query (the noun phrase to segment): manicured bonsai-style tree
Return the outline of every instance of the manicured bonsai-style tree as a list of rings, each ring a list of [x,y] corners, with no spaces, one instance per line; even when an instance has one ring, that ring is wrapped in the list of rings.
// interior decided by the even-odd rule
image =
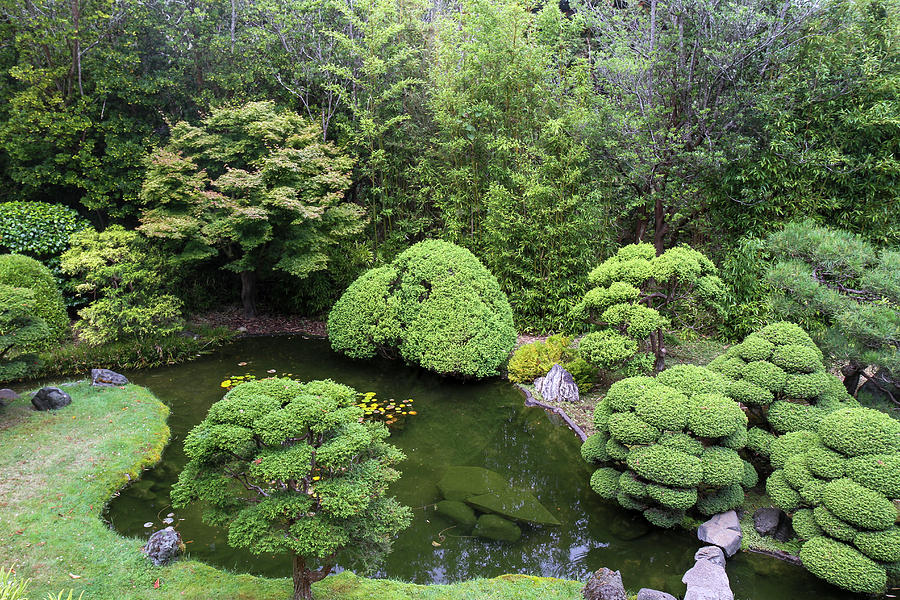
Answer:
[[[603,262],[589,274],[589,283],[594,286],[573,310],[573,318],[587,321],[602,328],[585,336],[579,347],[585,360],[604,370],[624,369],[625,375],[653,371],[660,372],[665,366],[664,328],[685,319],[696,319],[700,312],[719,311],[724,289],[714,264],[703,254],[686,246],[672,248],[657,256],[652,244],[632,244],[621,248],[616,255]]]
[[[582,455],[587,461],[601,466],[591,478],[591,487],[604,498],[615,499],[625,508],[640,510],[651,523],[663,527],[671,527],[681,522],[687,511],[694,509],[703,515],[711,515],[740,506],[744,500],[744,489],[757,484],[757,472],[737,454],[747,441],[747,419],[739,405],[724,394],[728,384],[726,378],[703,367],[680,365],[665,370],[655,378],[641,376],[624,379],[612,385],[607,395],[595,408],[594,421],[597,431],[582,445]]]
[[[48,334],[39,345],[61,339],[67,331],[69,321],[62,295],[59,290],[55,279],[49,269],[35,259],[22,255],[14,254],[0,255],[0,284],[14,287],[30,289],[34,292],[33,300],[35,304],[36,315],[44,321],[48,329]]]
[[[441,374],[468,377],[483,377],[496,374],[515,344],[516,337],[511,308],[496,279],[471,252],[454,244],[437,240],[428,240],[416,244],[399,255],[392,263],[366,272],[351,285],[334,306],[328,317],[329,338],[333,349],[354,358],[371,358],[379,354],[390,357],[400,356],[407,362]]]
[[[730,397],[747,408],[752,424],[748,448],[763,456],[767,455],[773,435],[804,430],[813,430],[825,414],[856,402],[847,393],[839,379],[826,371],[822,353],[807,333],[800,326],[780,321],[746,337],[743,342],[732,347],[709,364],[709,368],[732,380],[726,392]]]
[[[818,432],[799,431],[786,434],[772,442],[771,462],[776,469],[766,482],[767,493],[775,504],[793,516],[793,528],[804,543],[800,553],[803,563],[811,573],[843,589],[864,593],[884,592],[889,572],[896,573],[900,564],[900,529],[897,525],[898,513],[894,503],[900,496],[900,423],[882,412],[860,407],[840,409],[824,416],[818,424]]]
[[[37,355],[19,352],[21,349],[39,347],[50,333],[44,321],[38,314],[33,290],[0,284],[0,381],[14,380],[26,376],[37,363]]]
[[[173,506],[180,507],[194,501],[203,501],[205,522],[228,529],[228,543],[255,553],[289,553],[293,558],[294,600],[312,598],[310,585],[330,573],[340,552],[342,565],[370,568],[389,550],[392,537],[410,523],[411,511],[385,495],[388,484],[400,477],[394,466],[405,456],[385,440],[390,436],[384,424],[363,420],[363,410],[356,405],[357,391],[331,381],[314,381],[303,384],[287,379],[274,378],[239,384],[212,406],[206,418],[185,437],[185,453],[190,458],[172,491]]]

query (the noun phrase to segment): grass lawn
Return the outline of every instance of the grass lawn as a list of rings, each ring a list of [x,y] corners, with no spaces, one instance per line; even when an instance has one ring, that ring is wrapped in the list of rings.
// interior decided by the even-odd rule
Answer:
[[[187,558],[165,567],[154,567],[140,552],[143,541],[118,536],[99,518],[104,505],[120,487],[139,477],[141,470],[157,462],[170,434],[166,422],[169,409],[145,389],[131,384],[125,388],[93,388],[84,382],[65,387],[74,403],[56,412],[33,412],[27,400],[19,400],[0,412],[0,567],[14,566],[19,577],[32,579],[28,597],[32,600],[41,600],[62,590],[74,589],[74,598],[83,591],[85,600],[155,599],[282,600],[290,597],[291,586],[288,579],[269,579],[226,572]],[[580,598],[581,582],[513,575],[442,586],[426,586],[361,578],[345,572],[313,585],[316,599],[421,600],[489,599],[494,600],[559,600]]]

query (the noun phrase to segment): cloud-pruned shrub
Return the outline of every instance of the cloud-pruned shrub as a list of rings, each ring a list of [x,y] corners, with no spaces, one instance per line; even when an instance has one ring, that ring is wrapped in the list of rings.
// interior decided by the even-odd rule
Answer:
[[[757,483],[756,471],[737,453],[747,441],[747,419],[739,405],[724,394],[730,384],[726,378],[703,367],[680,365],[665,370],[655,378],[640,376],[624,379],[612,385],[607,395],[595,407],[594,422],[597,432],[588,438],[582,447],[582,455],[587,461],[600,466],[591,479],[591,486],[600,496],[616,500],[625,508],[641,511],[650,522],[660,527],[670,527],[680,523],[688,511],[709,515],[740,506],[744,500],[744,489]]]
[[[48,336],[37,346],[45,346],[53,341],[62,339],[67,331],[69,321],[62,295],[58,288],[57,283],[49,268],[32,258],[22,255],[14,254],[0,255],[0,284],[4,285],[32,290],[36,316],[40,317],[45,323],[48,329]]]
[[[775,504],[793,515],[794,529],[804,542],[800,555],[805,566],[816,576],[849,591],[875,594],[885,590],[888,572],[900,559],[900,528],[896,524],[898,513],[894,503],[900,490],[900,423],[883,412],[860,407],[851,407],[834,411],[822,417],[817,432],[807,431],[792,432],[778,438],[772,444],[771,463],[778,468],[767,478],[767,493]]]
[[[416,244],[399,255],[392,263],[366,272],[351,285],[334,306],[329,315],[328,328],[332,349],[354,358],[371,358],[379,355],[402,358],[407,362],[441,374],[468,377],[483,377],[497,374],[517,340],[511,308],[496,279],[470,251],[450,243],[437,240],[428,240]]]
[[[662,370],[666,353],[663,338],[663,329],[686,318],[693,320],[702,313],[720,312],[724,289],[715,266],[705,255],[687,246],[671,248],[658,256],[650,243],[626,245],[590,272],[589,283],[593,286],[572,310],[574,320],[586,321],[601,329],[586,334],[580,345],[584,359],[596,367],[608,371],[618,371],[627,376]]]
[[[815,429],[823,417],[830,412],[854,403],[839,379],[826,371],[822,353],[807,333],[800,327],[792,323],[778,322],[748,336],[739,344],[733,346],[709,364],[709,368],[732,380],[726,392],[729,397],[747,407],[753,425],[776,434]],[[765,439],[754,433],[752,449],[762,455],[766,454]]]

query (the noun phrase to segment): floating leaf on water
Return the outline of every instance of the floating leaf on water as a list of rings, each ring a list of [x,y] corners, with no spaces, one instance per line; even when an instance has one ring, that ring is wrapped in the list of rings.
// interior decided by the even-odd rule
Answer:
[[[232,385],[232,381],[227,379],[220,383],[220,387],[225,388],[231,387]]]
[[[436,541],[432,540],[432,546],[436,547],[440,547],[442,545]]]

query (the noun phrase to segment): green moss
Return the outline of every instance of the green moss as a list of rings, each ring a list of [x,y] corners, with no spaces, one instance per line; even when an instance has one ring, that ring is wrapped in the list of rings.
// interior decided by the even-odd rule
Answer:
[[[620,474],[617,470],[609,467],[605,467],[596,470],[592,475],[590,481],[590,485],[593,491],[603,498],[610,499],[616,498],[619,491],[618,489]]]
[[[706,449],[701,457],[701,463],[703,475],[702,481],[706,485],[716,488],[726,487],[741,482],[744,475],[744,462],[735,450],[717,446],[711,446]]]
[[[747,419],[739,405],[726,396],[718,394],[700,394],[692,397],[692,403],[688,417],[688,428],[698,436],[705,438],[718,438],[730,435],[738,428],[746,425]]]
[[[852,542],[859,531],[856,527],[840,519],[834,515],[825,507],[820,505],[815,507],[813,510],[814,517],[817,523],[824,533],[831,537],[844,542]]]
[[[787,512],[792,512],[801,506],[801,498],[798,492],[791,487],[784,476],[784,470],[778,469],[771,474],[767,480],[766,485],[766,492],[776,506]]]
[[[743,488],[739,484],[735,484],[716,491],[712,493],[701,495],[697,503],[698,510],[703,514],[708,516],[720,513],[729,510],[737,508],[744,503],[745,496]]]
[[[900,421],[895,420],[886,414],[876,410],[859,407],[843,409],[830,413],[823,418],[819,426],[819,432],[826,446],[844,455],[853,456],[868,454],[895,453],[900,449]]]
[[[595,433],[589,437],[581,446],[581,455],[584,460],[589,463],[596,464],[606,462],[609,458],[606,448],[609,437],[602,433]]]
[[[803,540],[808,540],[814,537],[824,535],[816,520],[812,509],[805,508],[796,511],[792,517],[792,523],[794,530],[799,538]]]
[[[639,444],[648,444],[655,441],[660,435],[660,430],[644,421],[634,413],[630,412],[620,412],[610,416],[608,424],[611,437],[626,445]]]
[[[853,544],[865,555],[875,560],[883,562],[896,562],[900,561],[900,527],[894,526],[893,527],[880,531],[871,532],[867,531],[860,532],[853,538]]]
[[[893,453],[891,454],[873,454],[854,457],[846,461],[846,474],[853,480],[861,485],[881,493],[890,498],[900,498],[900,454]]]
[[[515,523],[497,515],[491,514],[484,514],[479,517],[473,530],[472,535],[499,541],[512,542],[516,542],[521,536],[521,530]]]
[[[823,503],[834,515],[843,520],[862,529],[875,530],[887,529],[893,525],[897,517],[897,510],[891,501],[882,494],[864,487],[849,479],[843,478],[828,482],[823,492]]]
[[[627,463],[630,469],[646,480],[675,487],[695,487],[701,482],[703,473],[700,459],[670,448],[655,445],[641,448],[635,448],[628,454]]]
[[[888,581],[885,568],[848,545],[824,536],[817,536],[806,542],[801,549],[800,557],[807,569],[816,576],[843,589],[853,592],[875,594],[883,592]]]
[[[468,532],[473,528],[476,522],[477,518],[473,509],[464,503],[458,501],[444,500],[437,503],[435,506],[436,511],[461,526],[464,531]]]
[[[777,438],[771,443],[770,450],[770,461],[773,467],[780,469],[784,467],[788,459],[792,456],[804,453],[811,448],[821,446],[822,442],[818,435],[811,431],[801,431],[791,432]]]

